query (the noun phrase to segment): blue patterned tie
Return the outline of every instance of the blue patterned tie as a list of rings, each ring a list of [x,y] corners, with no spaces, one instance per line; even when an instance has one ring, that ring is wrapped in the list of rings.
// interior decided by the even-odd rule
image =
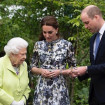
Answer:
[[[96,57],[97,51],[99,46],[100,40],[100,33],[98,33],[96,37],[96,41],[95,52],[95,59]]]

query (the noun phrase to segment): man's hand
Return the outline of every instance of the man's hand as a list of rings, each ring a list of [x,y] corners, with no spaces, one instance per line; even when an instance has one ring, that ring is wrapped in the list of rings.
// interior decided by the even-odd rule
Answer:
[[[80,66],[82,67],[77,67],[73,69],[71,74],[70,75],[71,77],[75,77],[84,75],[86,73],[87,67],[88,66]]]

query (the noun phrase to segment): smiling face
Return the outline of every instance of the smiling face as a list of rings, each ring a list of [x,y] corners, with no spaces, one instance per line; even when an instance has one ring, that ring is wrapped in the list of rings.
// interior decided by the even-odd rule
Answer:
[[[22,48],[19,52],[18,54],[13,54],[12,52],[11,57],[11,59],[12,65],[17,67],[24,62],[26,58],[27,50],[26,48]]]
[[[42,28],[43,32],[43,36],[44,36],[47,42],[50,42],[55,40],[59,38],[58,37],[56,34],[58,33],[58,29],[56,29],[51,26],[43,25]]]
[[[88,13],[82,13],[81,15],[81,19],[84,24],[85,28],[89,30],[90,32],[94,33],[99,31],[98,22],[99,24],[98,19],[98,15],[96,15],[92,18],[91,18],[86,14]]]

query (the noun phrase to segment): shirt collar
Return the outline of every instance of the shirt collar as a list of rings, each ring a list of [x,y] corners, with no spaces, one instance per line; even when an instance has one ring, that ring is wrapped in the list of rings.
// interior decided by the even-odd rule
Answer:
[[[105,21],[104,23],[100,30],[99,31],[100,35],[104,35],[103,34],[105,30]]]

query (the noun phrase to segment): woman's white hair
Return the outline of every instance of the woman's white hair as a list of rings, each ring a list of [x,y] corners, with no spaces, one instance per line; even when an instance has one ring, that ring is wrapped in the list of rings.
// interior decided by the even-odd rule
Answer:
[[[23,48],[27,48],[28,46],[28,42],[25,40],[19,37],[15,37],[15,38],[10,39],[7,44],[6,46],[5,44],[4,50],[7,55],[10,55],[10,53],[17,54],[19,53],[19,49],[20,50]]]

